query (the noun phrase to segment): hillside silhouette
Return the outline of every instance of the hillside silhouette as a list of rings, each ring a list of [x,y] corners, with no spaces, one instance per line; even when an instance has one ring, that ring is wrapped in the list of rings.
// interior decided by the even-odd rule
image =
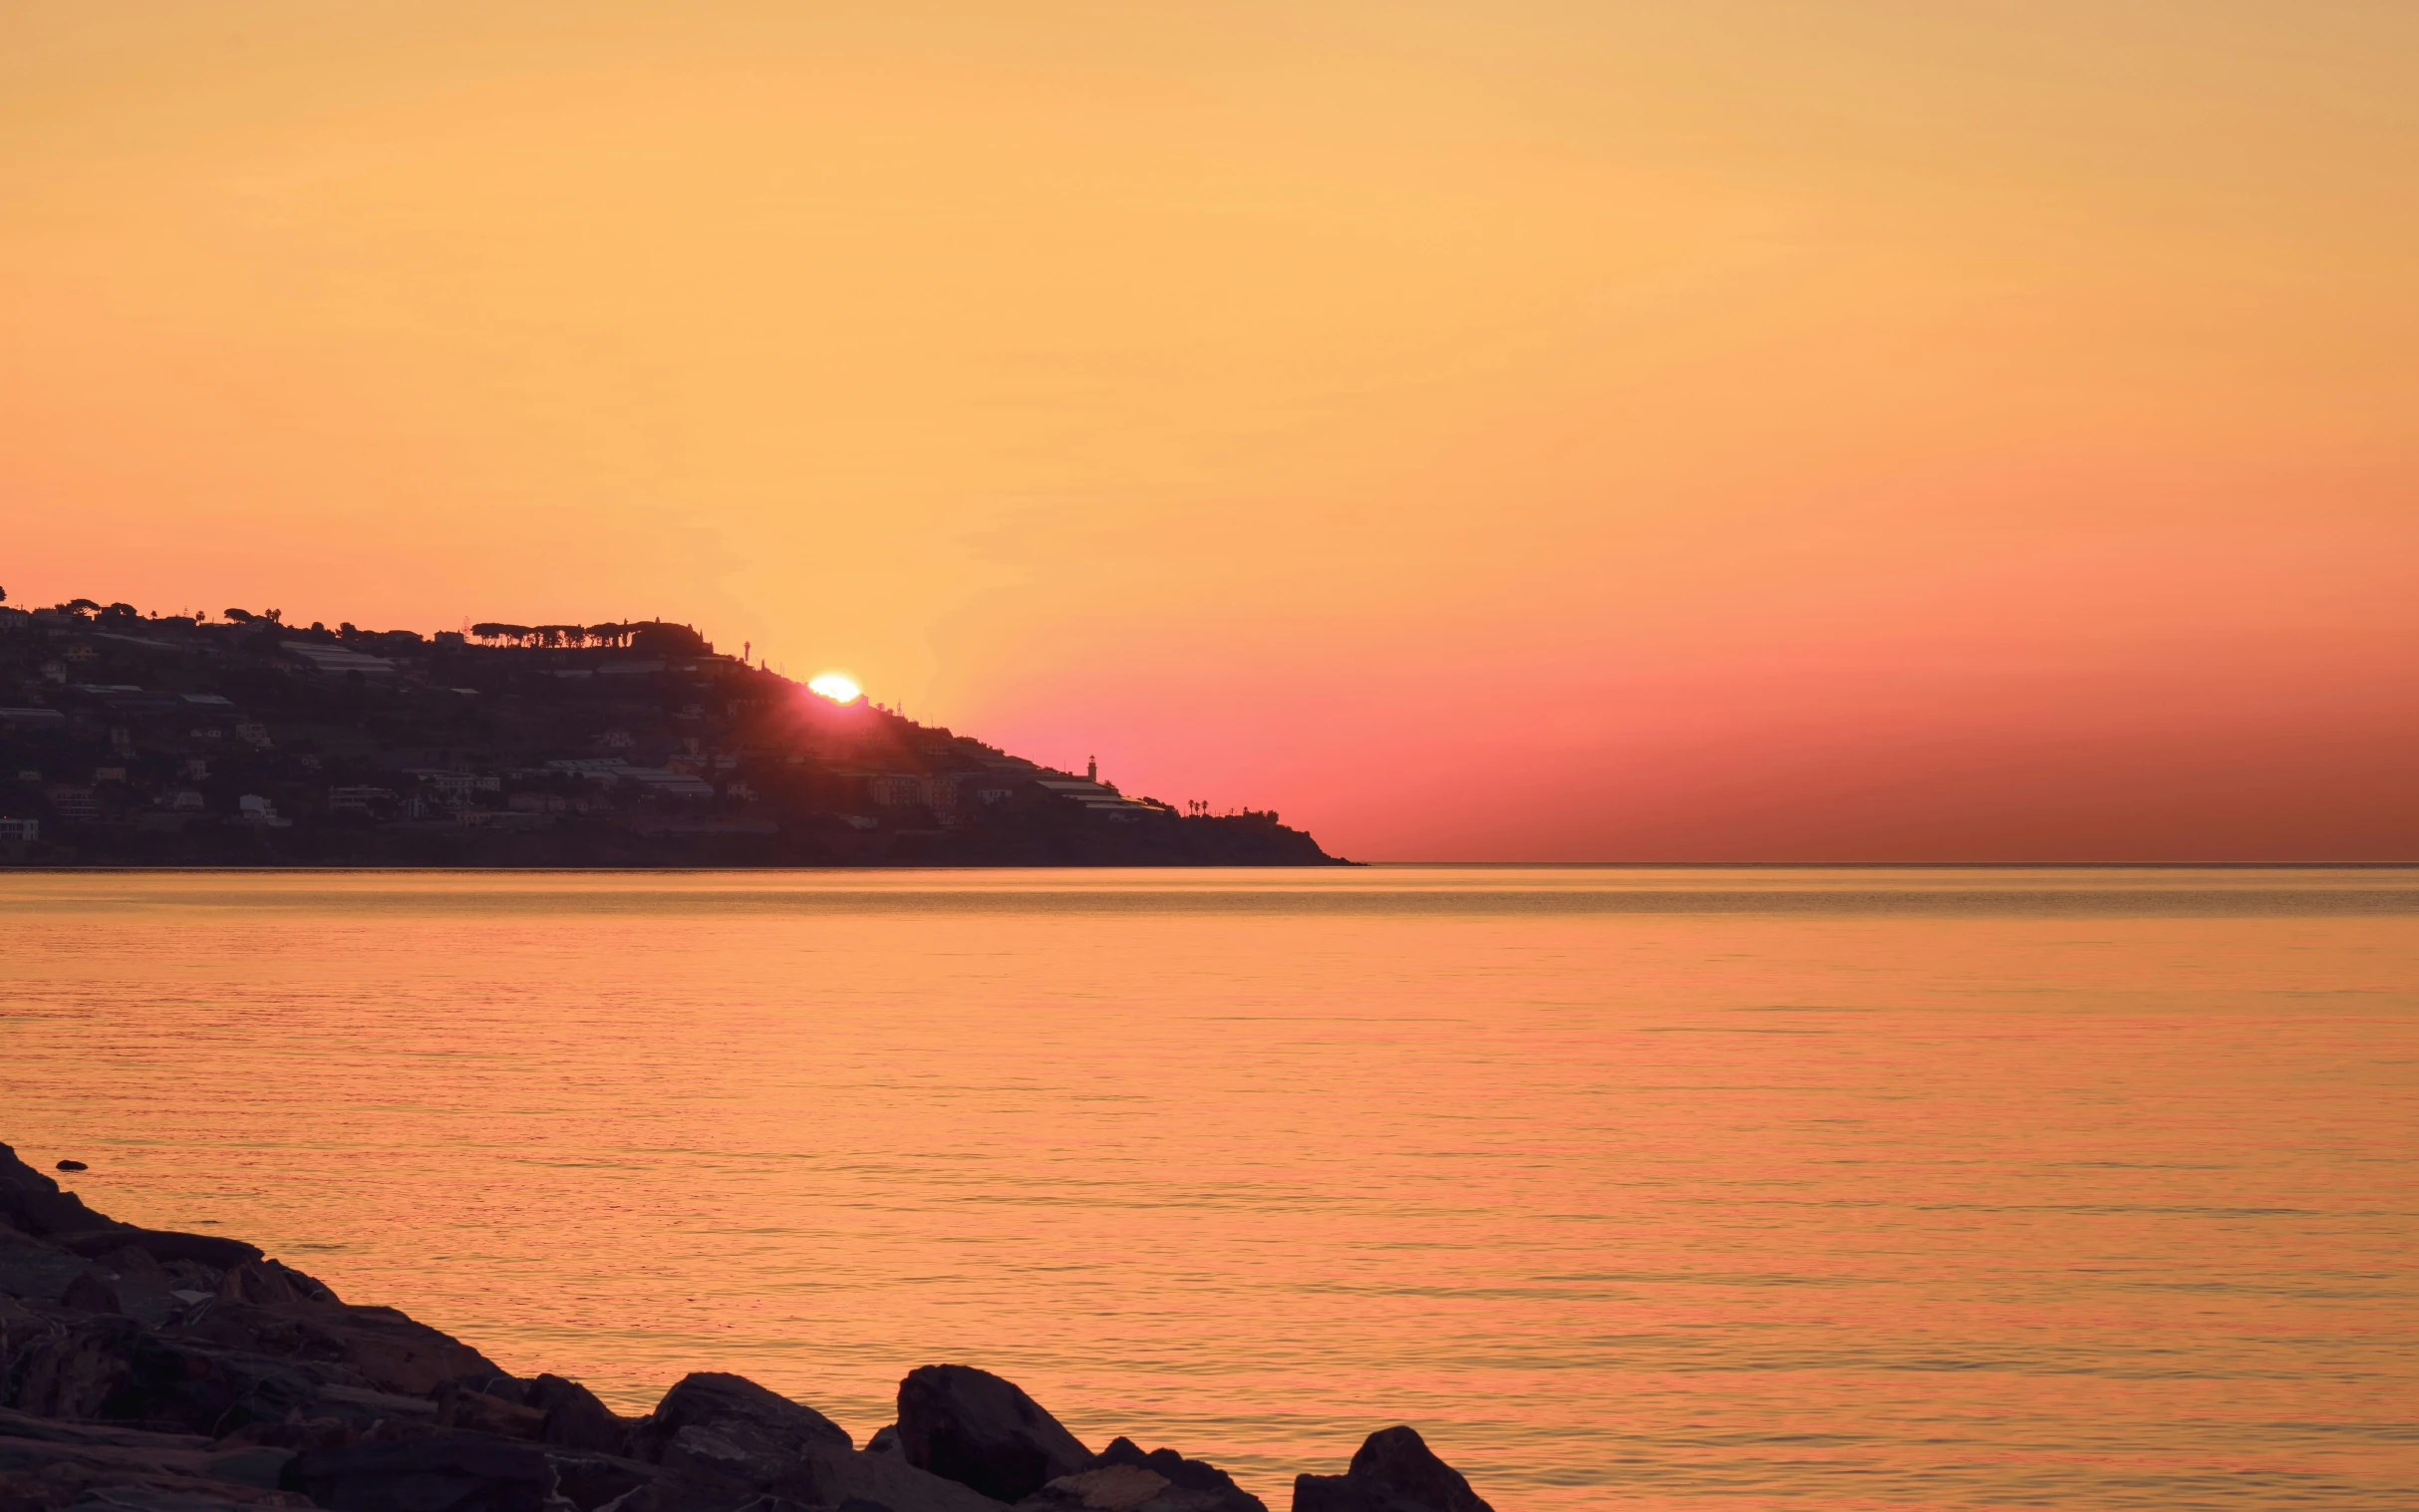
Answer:
[[[285,625],[277,610],[168,617],[84,599],[29,611],[0,603],[0,863],[62,865],[430,865],[612,866],[1324,864],[1335,860],[1271,810],[1215,814],[1125,794],[1091,774],[1060,771],[857,700],[844,705],[723,652],[691,626],[658,621],[528,626],[491,621],[441,634]]]

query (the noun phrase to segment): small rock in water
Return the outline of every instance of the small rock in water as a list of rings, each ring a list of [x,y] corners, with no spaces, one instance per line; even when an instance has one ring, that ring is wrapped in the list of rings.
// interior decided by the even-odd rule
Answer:
[[[79,1160],[71,1159],[63,1159],[58,1161],[55,1168],[61,1171],[74,1172],[84,1171],[90,1168],[87,1163]]]
[[[1003,1377],[963,1364],[918,1366],[899,1384],[897,1428],[901,1455],[909,1465],[952,1480],[999,1501],[1016,1503],[1058,1478],[1086,1468],[1092,1453],[1030,1395]]]

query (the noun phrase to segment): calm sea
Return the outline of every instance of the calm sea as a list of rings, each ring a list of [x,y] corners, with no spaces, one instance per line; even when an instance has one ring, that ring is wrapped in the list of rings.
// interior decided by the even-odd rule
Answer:
[[[1296,1470],[1337,1471],[1368,1429],[1412,1422],[1501,1509],[1723,1507],[2412,1508],[2419,1486],[2419,872],[1379,868],[1330,872],[16,875],[0,878],[0,1135],[37,1161],[89,1160],[75,1186],[118,1217],[249,1237],[359,1300],[390,1302],[478,1344],[508,1369],[571,1373],[634,1412],[693,1367],[744,1371],[870,1434],[906,1368],[969,1361],[1018,1379],[1095,1447],[1117,1432],[1214,1459],[1283,1512]]]

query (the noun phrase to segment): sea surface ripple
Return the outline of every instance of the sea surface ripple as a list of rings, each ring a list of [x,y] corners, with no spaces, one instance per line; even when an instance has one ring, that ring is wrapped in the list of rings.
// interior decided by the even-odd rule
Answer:
[[[1410,1421],[1500,1508],[2410,1508],[2419,1496],[2419,871],[2382,869],[1383,867],[1333,871],[742,873],[64,873],[0,875],[0,1134],[33,1160],[87,1159],[77,1189],[118,1217],[249,1237],[362,1301],[390,1302],[473,1342],[511,1370],[571,1373],[635,1412],[690,1368],[741,1370],[870,1434],[906,1368],[961,1360],[1017,1378],[1095,1446],[1118,1432],[1216,1460],[1282,1512],[1296,1470],[1336,1471],[1369,1428]]]

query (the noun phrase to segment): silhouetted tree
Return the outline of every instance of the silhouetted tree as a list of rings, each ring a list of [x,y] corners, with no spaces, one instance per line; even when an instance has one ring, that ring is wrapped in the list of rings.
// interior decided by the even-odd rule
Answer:
[[[250,611],[238,608],[229,608],[222,611],[223,617],[232,623],[247,624],[254,622],[257,617]]]
[[[656,621],[635,626],[630,642],[635,649],[658,654],[697,655],[712,652],[711,644],[691,626]]]

